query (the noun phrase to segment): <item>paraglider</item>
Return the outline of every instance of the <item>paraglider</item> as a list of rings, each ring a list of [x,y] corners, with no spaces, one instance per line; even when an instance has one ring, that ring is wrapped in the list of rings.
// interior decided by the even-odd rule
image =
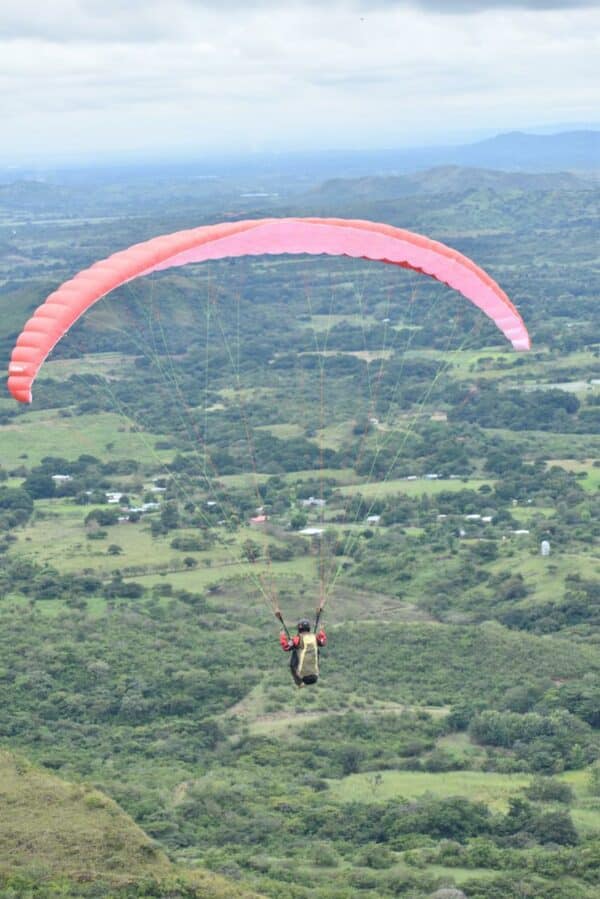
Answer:
[[[58,342],[87,310],[114,289],[139,277],[190,263],[245,256],[296,254],[344,256],[390,264],[429,276],[457,291],[486,314],[518,351],[530,349],[529,335],[519,313],[507,295],[491,277],[471,260],[450,247],[421,235],[384,224],[367,221],[330,218],[267,218],[210,225],[156,237],[118,252],[82,271],[53,292],[26,323],[14,347],[8,369],[8,390],[21,403],[32,402],[32,385],[44,361]],[[292,637],[284,624],[278,605],[274,610],[284,629],[279,640],[283,649],[291,654],[291,672],[297,686],[316,683],[319,676],[319,651],[327,642],[325,631],[317,629],[326,598],[323,593],[312,631],[309,619],[299,621],[298,634]]]
[[[443,244],[420,235],[384,224],[358,220],[311,218],[272,218],[211,225],[157,237],[114,254],[82,271],[52,293],[27,322],[13,350],[9,366],[8,388],[13,397],[20,402],[29,403],[32,399],[32,385],[43,362],[61,338],[88,308],[114,289],[138,277],[177,266],[216,259],[269,254],[300,254],[346,256],[392,264],[428,275],[459,292],[491,318],[516,349],[523,350],[530,347],[529,337],[521,316],[506,294],[488,274],[467,257]]]

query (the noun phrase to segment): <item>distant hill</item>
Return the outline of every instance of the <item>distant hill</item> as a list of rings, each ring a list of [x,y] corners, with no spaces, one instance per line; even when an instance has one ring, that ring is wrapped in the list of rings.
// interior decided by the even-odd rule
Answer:
[[[294,195],[304,192],[308,184],[334,177],[356,177],[366,175],[400,175],[439,166],[454,166],[534,172],[578,171],[600,173],[600,130],[591,128],[547,134],[536,134],[519,131],[498,134],[494,137],[468,144],[367,149],[321,149],[249,154],[223,154],[217,157],[203,156],[150,162],[141,160],[135,163],[104,165],[83,164],[78,167],[0,168],[0,205],[32,203],[35,208],[44,208],[44,203],[71,200],[68,189],[97,187],[126,183],[130,188],[137,183],[141,197],[153,195],[168,182],[177,194],[177,187],[203,198],[227,195],[229,188],[244,185],[243,191],[265,193],[274,192]],[[62,185],[61,192],[53,197],[47,186],[31,187],[31,182],[46,182]],[[113,207],[119,198],[118,192],[111,192]],[[2,185],[9,185],[9,191],[3,196]],[[80,201],[81,194],[76,191],[71,197]]]
[[[541,190],[586,190],[592,187],[592,181],[568,172],[542,173],[508,172],[471,167],[449,166],[439,166],[409,175],[363,177],[354,179],[338,178],[328,180],[308,194],[306,198],[313,196],[326,200],[337,199],[391,200],[407,195],[462,193],[466,191],[488,190],[498,193],[504,193],[517,191],[526,192]]]
[[[116,803],[93,787],[66,782],[5,750],[0,750],[0,889],[4,878],[16,874],[37,884],[58,877],[75,883],[101,880],[114,897],[111,887],[128,886],[153,880],[167,884],[178,878],[205,899],[250,899],[257,896],[221,878],[203,871],[189,871],[173,865],[167,857]]]
[[[517,131],[499,134],[491,138],[468,144],[371,150],[340,150],[324,152],[307,152],[253,160],[252,166],[285,174],[301,173],[306,176],[327,178],[335,174],[345,177],[369,174],[403,174],[440,166],[458,166],[532,172],[580,171],[585,172],[600,172],[600,131],[591,129],[550,134],[534,134]]]
[[[592,185],[587,179],[568,172],[537,173],[511,172],[472,167],[454,166],[440,166],[407,177],[421,192],[433,193],[463,192],[467,190],[478,190],[487,189],[500,193],[518,190],[525,192],[543,190],[575,190],[590,189]]]
[[[549,135],[530,134],[517,131],[498,135],[492,138],[469,145],[455,148],[455,161],[463,165],[474,165],[535,171],[559,169],[598,169],[600,165],[600,131],[583,130],[566,132]]]
[[[42,212],[46,210],[51,211],[66,203],[75,201],[78,195],[71,189],[59,184],[46,183],[42,181],[21,179],[10,183],[0,184],[0,208],[25,208],[31,211]]]

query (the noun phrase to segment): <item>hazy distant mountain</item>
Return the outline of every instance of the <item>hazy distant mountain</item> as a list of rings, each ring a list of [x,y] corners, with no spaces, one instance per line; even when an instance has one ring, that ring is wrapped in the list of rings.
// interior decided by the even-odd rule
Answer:
[[[350,177],[373,175],[400,175],[439,166],[455,166],[535,172],[552,171],[600,171],[600,128],[549,134],[512,132],[464,145],[362,150],[346,149],[213,156],[199,155],[195,158],[155,161],[141,160],[137,163],[74,167],[42,171],[39,167],[33,170],[0,169],[0,184],[24,180],[48,180],[65,185],[107,184],[162,180],[186,182],[190,179],[206,179],[205,192],[218,191],[220,182],[230,179],[237,181],[251,179],[252,190],[256,189],[255,180],[260,177],[279,182],[279,189],[294,193],[303,193],[309,185],[335,176]]]
[[[538,190],[589,190],[593,185],[591,180],[568,172],[544,173],[508,172],[471,167],[467,168],[454,165],[436,167],[409,175],[330,179],[308,194],[325,200],[346,199],[391,200],[399,197],[418,194],[437,194],[460,193],[471,190],[488,190],[498,193],[517,191],[528,192]]]
[[[75,192],[61,184],[43,182],[36,180],[27,180],[21,179],[10,183],[0,184],[0,208],[24,208],[37,212],[46,210],[53,211],[77,197]]]
[[[476,143],[456,148],[456,163],[488,167],[537,170],[576,169],[600,169],[600,131],[590,131],[565,132],[551,135],[530,134],[521,132],[510,132]]]
[[[600,171],[600,130],[582,130],[548,135],[513,132],[502,134],[474,143],[450,147],[426,147],[421,149],[398,151],[397,170],[406,172],[438,166],[457,166],[533,172],[570,170],[587,171]]]

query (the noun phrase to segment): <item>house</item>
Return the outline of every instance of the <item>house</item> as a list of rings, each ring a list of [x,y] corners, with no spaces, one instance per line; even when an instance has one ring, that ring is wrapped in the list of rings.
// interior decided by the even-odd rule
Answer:
[[[302,535],[313,537],[320,536],[324,533],[324,529],[320,528],[308,527],[310,528],[305,528],[297,532]]]
[[[72,476],[67,474],[64,475],[62,474],[51,475],[52,480],[57,483],[61,483],[66,482],[72,480]]]
[[[118,504],[124,494],[120,492],[107,492],[106,495],[106,499],[108,504]]]
[[[326,505],[326,501],[322,499],[311,496],[309,498],[301,501],[302,507],[314,507],[321,508]]]
[[[268,521],[268,515],[262,514],[250,518],[249,522],[251,526],[258,526],[264,524]]]
[[[380,521],[381,517],[380,515],[376,514],[372,515],[368,515],[366,519],[366,522],[370,524],[376,524]]]

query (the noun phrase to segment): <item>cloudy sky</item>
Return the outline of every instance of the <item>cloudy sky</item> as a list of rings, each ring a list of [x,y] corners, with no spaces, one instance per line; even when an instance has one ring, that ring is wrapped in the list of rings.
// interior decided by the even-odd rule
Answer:
[[[459,141],[502,130],[533,126],[600,121],[600,0],[277,0],[47,0],[0,0],[0,111],[2,118],[1,161],[17,163],[46,159],[99,158],[122,152],[149,155],[322,148],[394,147]]]

